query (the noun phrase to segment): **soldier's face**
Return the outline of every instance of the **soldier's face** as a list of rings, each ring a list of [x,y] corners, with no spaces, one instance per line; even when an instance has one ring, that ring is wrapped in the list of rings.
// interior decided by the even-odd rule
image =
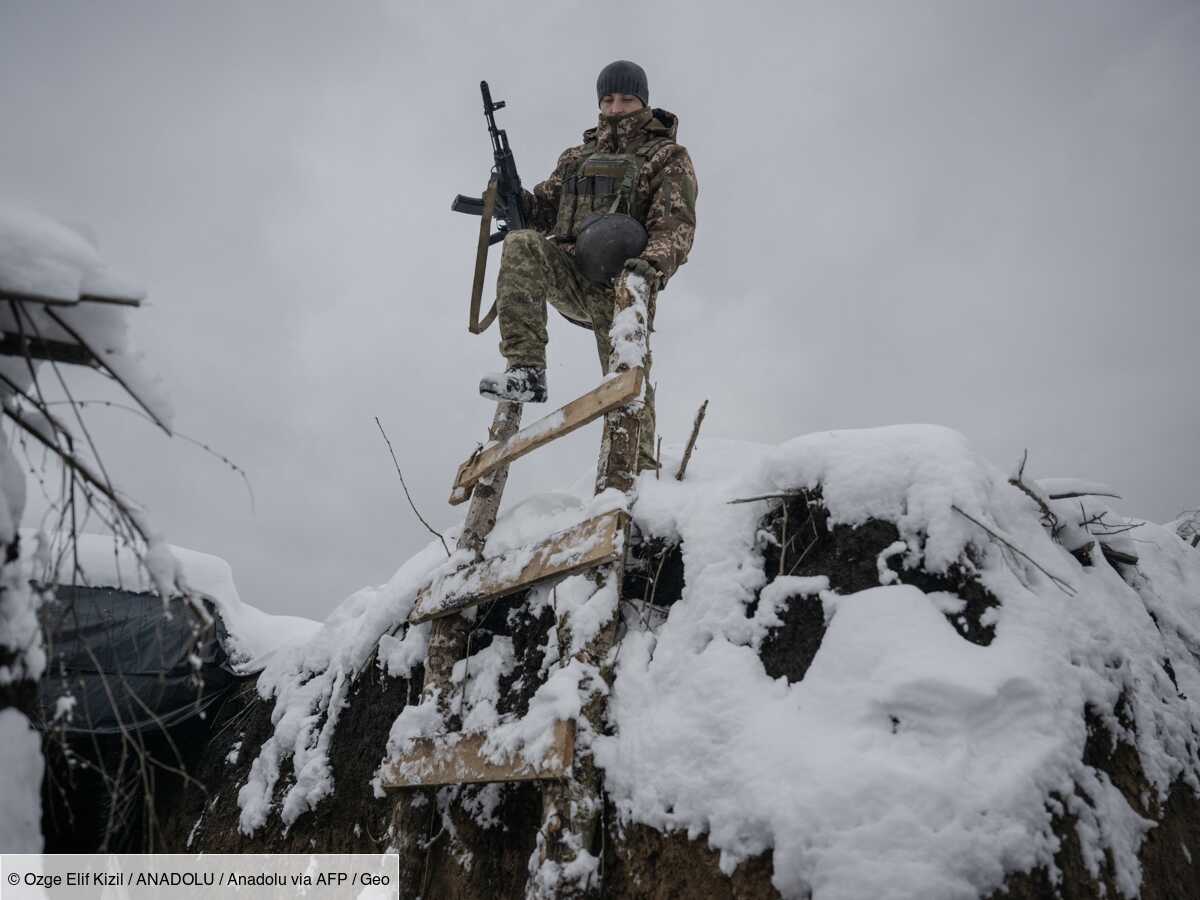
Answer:
[[[643,102],[636,96],[624,94],[605,94],[600,101],[600,112],[605,115],[619,115],[643,108]]]

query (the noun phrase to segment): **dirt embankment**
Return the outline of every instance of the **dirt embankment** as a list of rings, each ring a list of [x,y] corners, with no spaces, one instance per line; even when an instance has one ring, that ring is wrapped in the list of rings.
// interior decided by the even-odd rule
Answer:
[[[403,707],[419,695],[422,673],[418,667],[411,679],[386,678],[372,664],[351,693],[332,742],[335,793],[285,831],[277,815],[251,838],[239,833],[236,797],[258,748],[269,735],[271,706],[244,689],[214,720],[213,734],[192,773],[205,790],[191,786],[160,802],[163,849],[244,852],[270,851],[378,851],[392,845],[401,851],[401,896],[451,899],[521,897],[540,818],[541,804],[539,788],[528,784],[461,788],[453,799],[424,792],[404,796],[396,830],[392,823],[392,798],[375,798],[370,782],[384,750],[390,725]],[[640,826],[620,826],[610,805],[601,848],[604,898],[776,898],[769,854],[742,863],[730,877],[719,871],[718,856],[705,842]],[[1142,846],[1143,898],[1165,900],[1200,897],[1200,799],[1178,784],[1164,805],[1153,802],[1135,752],[1093,723],[1086,761],[1107,773],[1137,811],[1158,823]],[[856,528],[829,525],[819,494],[792,498],[762,521],[777,542],[765,552],[766,574],[825,575],[837,592],[848,593],[878,585],[877,556],[899,536],[893,524],[876,520]],[[518,664],[505,686],[505,711],[521,712],[536,686],[542,650],[553,621],[549,609],[531,617],[516,598],[486,610],[471,641],[476,651],[497,635],[511,636]],[[1065,877],[1056,888],[1045,870],[1013,874],[994,900],[1077,900],[1119,896],[1110,867],[1096,880],[1086,871],[1072,819],[1063,817],[1054,823],[1062,844],[1056,860]],[[760,654],[768,674],[801,681],[822,642],[826,624],[819,599],[795,599],[779,611],[782,623],[764,643]],[[681,548],[651,541],[639,545],[625,584],[625,596],[641,597],[665,609],[679,598],[684,584]],[[965,611],[949,619],[963,639],[987,646],[996,635],[982,614],[998,602],[961,567],[942,577],[898,568],[899,580],[927,591],[953,591],[968,602]],[[280,779],[280,791],[290,782],[286,767]]]

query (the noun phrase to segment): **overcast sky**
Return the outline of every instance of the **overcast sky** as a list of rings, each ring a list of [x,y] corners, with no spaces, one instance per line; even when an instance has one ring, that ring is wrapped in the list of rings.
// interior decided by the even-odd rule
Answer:
[[[373,416],[387,427],[418,504],[439,527],[462,518],[445,500],[457,466],[484,436],[492,408],[475,394],[479,375],[499,365],[496,329],[476,338],[465,329],[477,220],[448,212],[453,193],[480,191],[491,163],[477,83],[489,79],[527,186],[547,176],[558,154],[595,121],[594,76],[612,58],[639,60],[649,74],[652,104],[674,111],[699,175],[698,232],[692,257],[661,298],[654,344],[660,430],[667,444],[685,441],[697,404],[711,398],[703,436],[773,442],[824,429],[929,421],[962,430],[980,453],[1007,468],[1029,447],[1032,473],[1102,479],[1123,492],[1126,512],[1161,521],[1200,503],[1200,420],[1195,399],[1200,321],[1200,4],[1193,2],[695,3],[611,2],[81,3],[5,0],[0,6],[0,196],[91,227],[108,259],[146,284],[152,302],[133,316],[136,335],[175,401],[178,430],[216,446],[248,471],[258,503],[252,510],[240,479],[209,456],[118,411],[89,412],[112,476],[146,504],[171,541],[229,559],[244,599],[268,610],[322,617],[356,587],[383,581],[428,538],[408,510]],[[592,426],[514,466],[508,498],[569,485],[594,464],[599,426]],[[590,335],[558,319],[551,327],[549,410],[595,386],[599,371]],[[79,373],[79,396],[102,396],[99,379]]]

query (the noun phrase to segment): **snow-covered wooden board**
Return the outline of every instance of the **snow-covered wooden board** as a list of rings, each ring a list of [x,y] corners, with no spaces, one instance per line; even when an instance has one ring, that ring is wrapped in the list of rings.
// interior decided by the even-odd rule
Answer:
[[[71,298],[23,292],[9,291],[0,291],[0,301],[7,302],[26,302],[47,305],[73,305],[79,303],[79,297]]]
[[[408,621],[415,624],[455,613],[488,600],[504,597],[549,579],[562,577],[617,560],[623,552],[627,513],[617,510],[590,519],[572,528],[558,533],[537,544],[515,549],[464,568],[438,579],[420,591]]]
[[[77,343],[44,339],[5,331],[0,334],[0,356],[28,357],[32,360],[40,360],[99,368],[99,362],[89,348]]]
[[[552,440],[570,433],[638,397],[642,389],[643,369],[638,367],[629,369],[612,378],[606,379],[600,386],[551,414],[523,429],[507,440],[487,447],[476,453],[459,467],[449,501],[452,506],[462,503],[470,496],[472,486],[482,478],[499,468],[507,465]]]
[[[455,735],[448,739],[444,737],[418,740],[414,749],[402,759],[386,763],[380,776],[384,790],[431,787],[444,785],[564,779],[569,775],[574,756],[575,722],[558,720],[552,727],[552,744],[536,768],[520,757],[503,763],[495,763],[481,753],[486,734]]]

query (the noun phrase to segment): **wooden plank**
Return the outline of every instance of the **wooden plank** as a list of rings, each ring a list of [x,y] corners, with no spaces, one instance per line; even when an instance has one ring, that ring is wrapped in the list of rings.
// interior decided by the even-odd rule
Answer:
[[[499,467],[507,465],[550,441],[570,433],[636,398],[642,390],[643,369],[633,368],[603,382],[597,388],[520,431],[507,440],[491,445],[476,453],[459,468],[449,501],[452,506],[462,502],[469,496],[471,487],[482,478]]]
[[[6,332],[0,335],[0,356],[27,356],[31,359],[99,368],[101,363],[88,348],[80,344],[55,340],[43,339]]]
[[[110,295],[82,294],[80,297],[80,302],[98,303],[131,307],[140,307],[143,300],[133,297]]]
[[[387,791],[448,785],[545,780],[560,780],[569,776],[574,758],[575,722],[559,720],[552,727],[552,743],[539,766],[534,767],[520,757],[500,763],[493,762],[481,753],[486,738],[484,734],[453,735],[449,738],[419,739],[413,751],[400,760],[384,764],[381,776],[382,787]]]
[[[85,293],[70,299],[45,295],[0,291],[0,301],[12,301],[53,306],[74,306],[81,302],[103,303],[134,307],[141,307],[142,300],[138,298],[113,294],[89,294]]]
[[[408,622],[414,624],[449,615],[486,601],[510,595],[549,579],[562,577],[622,558],[624,546],[623,539],[627,516],[623,511],[617,510],[588,520],[570,529],[558,533],[531,547],[522,547],[466,567],[437,580],[420,591]]]
[[[0,301],[11,301],[44,305],[65,306],[76,305],[79,301],[80,297],[69,298],[57,297],[46,295],[7,291],[0,291]]]

